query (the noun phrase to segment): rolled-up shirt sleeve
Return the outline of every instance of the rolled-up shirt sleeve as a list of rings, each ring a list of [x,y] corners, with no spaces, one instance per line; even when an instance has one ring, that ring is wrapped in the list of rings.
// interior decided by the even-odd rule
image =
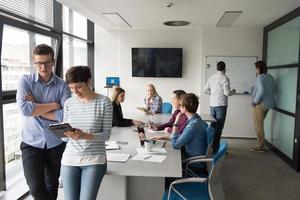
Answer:
[[[192,130],[193,132],[192,128],[188,127],[186,127],[183,131],[181,135],[178,134],[180,133],[173,133],[171,137],[171,139],[172,147],[176,149],[180,149],[180,148],[188,143],[191,139],[193,135]]]
[[[230,82],[228,78],[226,77],[225,77],[222,82],[224,94],[226,96],[230,96],[231,92],[230,94]]]
[[[27,101],[25,98],[25,96],[30,93],[31,93],[30,87],[28,82],[24,76],[23,76],[19,82],[19,86],[17,91],[16,98],[17,105],[19,109],[20,110],[22,115],[27,116],[31,116],[36,107],[36,105],[35,103],[31,101]]]

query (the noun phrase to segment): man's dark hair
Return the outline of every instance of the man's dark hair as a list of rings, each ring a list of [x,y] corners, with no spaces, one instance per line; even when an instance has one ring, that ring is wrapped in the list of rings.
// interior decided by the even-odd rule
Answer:
[[[52,48],[52,47],[49,46],[45,44],[39,44],[41,45],[37,45],[33,50],[33,55],[48,55],[50,54],[53,61],[54,59],[54,52]]]
[[[263,74],[262,73],[266,74],[267,72],[267,67],[265,62],[263,61],[257,61],[255,64],[255,66],[258,70],[259,68],[259,74]]]
[[[174,89],[173,94],[175,94],[178,99],[181,99],[184,94],[185,94],[187,93],[183,90],[175,90]]]
[[[198,108],[199,102],[198,98],[195,94],[191,93],[187,93],[182,96],[182,106],[185,107],[186,110],[191,113],[196,113]]]
[[[226,66],[224,62],[223,61],[219,61],[217,64],[217,71],[221,71],[225,70]]]
[[[65,76],[66,78],[66,83],[68,84],[82,82],[88,83],[88,82],[91,78],[91,72],[88,66],[74,66],[70,68],[69,68]]]

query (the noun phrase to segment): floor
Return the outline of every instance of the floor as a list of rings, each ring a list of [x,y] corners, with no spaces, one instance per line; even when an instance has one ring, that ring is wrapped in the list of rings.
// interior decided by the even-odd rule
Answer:
[[[272,152],[270,150],[264,153],[253,152],[249,150],[250,146],[254,144],[256,140],[244,139],[227,139],[229,146],[229,152],[224,163],[222,174],[222,178],[225,195],[228,200],[300,200],[300,173],[298,173],[284,161]]]
[[[227,200],[300,200],[300,173],[298,173],[275,154],[269,150],[264,153],[251,152],[249,149],[251,145],[255,144],[255,140],[249,139],[226,139],[229,144],[229,148],[222,171],[222,178],[225,195]],[[59,199],[63,199],[62,195],[60,190]],[[28,200],[32,200],[32,196],[25,199]]]

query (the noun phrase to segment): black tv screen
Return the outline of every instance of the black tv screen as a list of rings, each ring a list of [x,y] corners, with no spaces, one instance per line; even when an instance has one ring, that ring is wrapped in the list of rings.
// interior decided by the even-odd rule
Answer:
[[[135,77],[182,77],[182,48],[132,48],[132,76]]]

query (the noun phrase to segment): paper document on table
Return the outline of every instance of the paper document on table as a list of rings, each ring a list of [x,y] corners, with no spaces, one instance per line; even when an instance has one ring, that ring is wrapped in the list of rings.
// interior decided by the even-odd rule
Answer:
[[[113,150],[120,149],[119,143],[118,145],[116,141],[107,141],[106,140],[105,145],[106,150]]]
[[[140,154],[152,154],[163,153],[167,153],[166,149],[164,148],[152,148],[150,152],[148,150],[147,152],[145,148],[136,148],[137,153]]]
[[[159,155],[153,155],[141,154],[137,154],[136,156],[131,159],[133,160],[137,160],[149,162],[156,162],[160,163],[164,161],[165,160],[167,156]]]
[[[110,162],[127,162],[128,158],[129,160],[130,154],[114,153],[107,153],[107,161]]]

